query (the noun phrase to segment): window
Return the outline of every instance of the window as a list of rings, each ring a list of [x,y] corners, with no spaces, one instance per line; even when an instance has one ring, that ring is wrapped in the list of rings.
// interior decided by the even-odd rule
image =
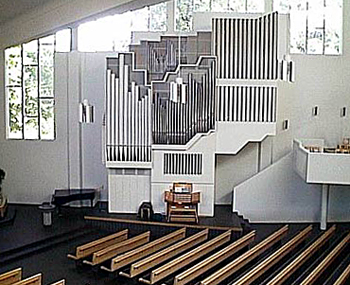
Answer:
[[[28,139],[55,140],[55,114],[54,109],[55,105],[54,90],[54,57],[55,51],[66,52],[70,50],[70,30],[64,30],[55,34],[28,42],[21,45],[5,49],[5,92],[7,100],[7,139]]]
[[[145,7],[137,10],[105,17],[100,19],[82,24],[78,28],[78,50],[86,52],[105,51],[119,51],[117,52],[127,51],[132,39],[132,32],[137,31],[166,31],[166,10],[166,3],[161,3],[159,4]]]
[[[179,31],[188,31],[192,30],[192,21],[194,12],[206,12],[210,11],[215,12],[239,12],[260,13],[264,12],[265,8],[265,1],[259,0],[173,0],[176,1],[176,29]]]
[[[343,0],[274,0],[274,9],[279,11],[282,13],[290,13],[290,52],[300,54],[315,54],[338,55],[342,53],[342,16]]]

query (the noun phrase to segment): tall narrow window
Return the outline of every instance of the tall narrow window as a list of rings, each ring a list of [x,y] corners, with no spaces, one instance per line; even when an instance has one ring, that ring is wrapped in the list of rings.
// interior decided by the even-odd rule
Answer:
[[[101,18],[95,21],[86,22],[78,27],[78,50],[84,52],[109,51],[114,51],[121,52],[128,51],[130,45],[132,41],[133,32],[140,31],[166,31],[166,24],[167,16],[166,3],[161,3],[155,5],[149,6],[136,10]]]
[[[342,22],[343,0],[274,0],[274,9],[279,11],[282,13],[290,13],[290,52],[298,54],[315,54],[338,55],[342,53]]]
[[[5,50],[5,75],[6,79],[5,84],[7,103],[7,138],[11,139],[46,140],[55,140],[55,115],[54,108],[55,104],[54,91],[54,58],[56,47],[59,47],[59,51],[70,51],[70,30],[64,31],[17,46],[9,48]]]
[[[265,1],[259,0],[173,0],[176,1],[176,29],[179,31],[191,31],[193,27],[192,28],[193,14],[195,12],[205,12],[209,11],[216,12],[221,12],[260,13],[264,12],[265,6]]]

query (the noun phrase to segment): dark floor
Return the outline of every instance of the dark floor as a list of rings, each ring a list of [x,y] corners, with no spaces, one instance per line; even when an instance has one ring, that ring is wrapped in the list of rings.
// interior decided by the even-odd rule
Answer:
[[[94,272],[87,266],[76,269],[75,262],[66,257],[67,253],[72,252],[76,246],[95,239],[98,236],[108,235],[108,231],[100,230],[97,232],[83,232],[83,228],[86,224],[84,217],[86,215],[94,215],[136,219],[136,215],[108,215],[101,206],[94,209],[85,208],[81,209],[64,208],[60,217],[56,214],[54,218],[52,227],[46,228],[42,226],[41,213],[36,206],[10,205],[10,208],[17,209],[17,216],[13,225],[9,225],[0,227],[0,273],[19,267],[23,267],[23,276],[27,277],[40,272],[43,274],[43,285],[50,284],[55,281],[65,278],[68,285],[73,284],[81,285],[108,284],[141,284],[137,282],[108,274],[100,271]],[[2,255],[12,248],[25,247],[25,245],[43,240],[55,239],[58,235],[67,235],[67,240],[58,242],[52,247],[44,248],[21,257],[7,262],[1,262]],[[232,214],[229,206],[220,206],[215,208],[215,218],[200,218],[202,224],[226,226],[240,226],[242,221],[234,214]],[[252,224],[250,228],[257,231],[257,236],[256,243],[258,242],[282,226],[282,224]],[[290,236],[306,226],[306,224],[290,224]],[[72,231],[81,231],[82,235],[78,238],[71,236]],[[341,229],[350,229],[349,224],[338,224]],[[318,233],[318,224],[315,224],[315,232]]]
[[[199,217],[199,221],[198,225],[205,226],[214,227],[235,228],[240,229],[241,225],[242,219],[237,216],[236,214],[232,213],[232,206],[228,205],[221,205],[219,206],[214,206],[214,217]],[[123,214],[107,213],[106,209],[106,205],[102,204],[98,209],[98,207],[93,211],[92,215],[97,216],[106,217],[112,217],[120,219],[135,220],[139,220],[136,214]],[[166,216],[162,215],[160,221],[166,223]]]

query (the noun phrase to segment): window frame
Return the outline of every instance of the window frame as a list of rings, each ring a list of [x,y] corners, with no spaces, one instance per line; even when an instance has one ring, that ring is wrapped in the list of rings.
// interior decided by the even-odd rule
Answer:
[[[308,51],[309,39],[309,12],[310,0],[305,0],[305,35],[303,41],[305,45],[304,47],[305,51],[304,52],[299,49],[299,52],[296,52],[297,48],[292,49],[292,39],[291,35],[289,41],[290,45],[289,52],[293,55],[321,56],[342,56],[343,54],[344,25],[344,0],[340,0],[341,2],[341,11],[342,17],[341,22],[339,44],[339,53],[326,53],[327,45],[326,41],[327,37],[326,35],[327,31],[327,21],[326,17],[327,7],[327,0],[323,0],[323,12],[322,35],[322,53],[312,53]],[[280,11],[279,7],[281,0],[273,0],[273,10]],[[290,6],[288,12],[284,11],[279,13],[286,14],[290,14],[291,8],[289,1],[286,5]],[[290,19],[290,27],[292,27],[292,22]]]
[[[55,141],[57,138],[57,124],[56,120],[57,116],[56,111],[55,80],[55,58],[57,52],[70,52],[72,43],[72,30],[67,28],[51,34],[22,43],[18,45],[9,47],[4,50],[4,74],[5,108],[5,128],[6,140],[45,141]],[[17,69],[20,71],[20,84],[9,84],[8,56],[5,51],[16,47],[20,48],[20,57],[19,61],[21,66]],[[25,69],[32,67],[36,68],[35,75],[36,77],[32,88],[36,89],[35,93],[36,109],[35,114],[28,114],[27,109],[26,100],[28,97],[26,94],[25,73],[26,75]],[[17,132],[11,132],[11,109],[10,105],[11,101],[10,94],[12,88],[20,88],[18,99],[20,102],[21,113],[17,116],[21,118],[20,124],[19,122],[20,128]],[[52,121],[52,136],[50,133],[50,137],[45,137],[43,131],[45,128],[42,123],[43,105],[45,100],[50,101],[49,108],[52,108],[52,116],[47,121],[51,119]],[[41,88],[43,80],[41,72],[43,67],[53,68],[50,75],[50,82],[52,79],[52,95],[45,94]],[[68,50],[57,50],[56,34],[69,29],[69,45],[64,46]],[[36,53],[34,63],[25,63],[25,44],[35,43],[36,47],[34,52]],[[41,56],[45,50],[40,50],[45,46],[51,46],[52,50],[52,56],[50,56],[51,65],[43,65],[41,61]],[[26,120],[35,119],[37,125],[34,129],[35,137],[32,138],[26,135]],[[53,36],[52,43],[44,42],[44,39],[48,38]],[[18,137],[14,136],[18,133]],[[68,44],[68,37],[66,43]]]

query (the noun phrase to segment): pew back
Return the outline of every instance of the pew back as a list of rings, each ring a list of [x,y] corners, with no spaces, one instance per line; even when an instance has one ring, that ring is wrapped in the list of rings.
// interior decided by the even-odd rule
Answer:
[[[111,268],[108,268],[101,265],[101,269],[111,272],[113,272],[131,263],[168,246],[184,238],[186,234],[186,228],[182,228],[165,236],[151,242],[145,245],[115,257],[111,262]]]
[[[297,257],[286,267],[273,278],[268,284],[269,285],[279,285],[284,283],[296,270],[310,258],[311,258],[313,254],[323,246],[332,236],[335,232],[336,228],[337,227],[333,226],[328,231],[323,234],[305,250]]]
[[[21,280],[22,276],[22,268],[19,268],[6,272],[0,275],[0,283],[1,285],[5,285],[12,284]]]
[[[300,285],[308,285],[315,284],[315,283],[320,275],[326,270],[346,246],[349,244],[350,240],[350,233],[345,236],[345,237],[327,256],[303,281]]]
[[[52,285],[65,285],[65,279],[61,280],[51,284]]]
[[[350,263],[343,272],[335,282],[333,285],[345,285],[348,280],[350,277]]]
[[[111,246],[105,248],[99,251],[93,253],[92,262],[85,260],[82,262],[91,265],[95,265],[99,264],[120,254],[128,251],[138,247],[149,242],[150,238],[150,231],[149,231],[139,235],[121,242]]]
[[[233,283],[235,285],[245,285],[250,284],[257,280],[261,276],[290,252],[294,249],[310,235],[312,231],[312,226],[309,226],[302,231],[294,237],[284,245],[268,257],[261,262],[246,274]]]
[[[271,247],[287,235],[289,227],[287,225],[275,232],[257,245],[234,260],[199,283],[202,285],[216,285],[218,284],[239,270],[244,266]]]
[[[226,231],[226,232],[212,239],[207,242],[177,258],[162,266],[156,269],[151,272],[151,284],[153,284],[175,272],[207,254],[217,248],[218,248],[231,240],[231,231]]]
[[[179,242],[167,248],[148,257],[140,261],[133,265],[133,271],[136,275],[165,261],[170,259],[178,254],[179,254],[208,239],[209,230],[207,229],[202,231],[185,239],[185,240]]]
[[[184,285],[203,274],[226,259],[247,246],[254,241],[256,235],[256,231],[253,231],[248,234],[244,236],[218,252],[212,255],[206,259],[192,267],[176,276],[175,275],[174,281],[174,285]]]
[[[42,283],[42,275],[40,272],[39,274],[29,277],[23,280],[17,282],[12,285],[41,285]]]

